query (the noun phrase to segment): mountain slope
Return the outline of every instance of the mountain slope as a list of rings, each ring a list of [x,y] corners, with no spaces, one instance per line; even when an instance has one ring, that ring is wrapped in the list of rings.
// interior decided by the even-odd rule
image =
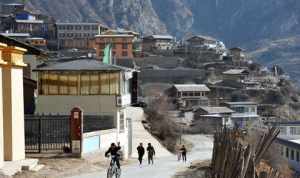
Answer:
[[[264,44],[269,45],[265,41],[274,41],[287,38],[292,38],[300,34],[300,0],[27,0],[27,6],[32,9],[38,10],[55,17],[59,21],[67,22],[100,21],[112,27],[120,27],[127,28],[138,31],[144,34],[163,33],[169,33],[181,38],[191,33],[209,35],[224,41],[228,47],[239,45],[248,49],[253,49],[253,43],[261,40]],[[292,65],[288,65],[286,61],[291,60],[298,63],[300,55],[296,50],[289,50],[292,48],[299,49],[295,43],[290,45],[282,45],[275,50],[274,48],[268,48],[264,53],[270,53],[267,58],[262,55],[257,55],[265,64],[271,61],[285,65],[287,70],[292,71],[294,75],[298,76],[297,70],[300,69]],[[20,2],[16,0],[0,0],[0,2]],[[289,41],[283,40],[283,43],[287,43]],[[287,49],[290,55],[286,55]],[[264,47],[260,46],[257,50]]]

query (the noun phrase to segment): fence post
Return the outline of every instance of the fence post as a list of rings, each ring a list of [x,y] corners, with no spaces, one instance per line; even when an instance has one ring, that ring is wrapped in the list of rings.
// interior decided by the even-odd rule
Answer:
[[[81,157],[83,149],[82,147],[83,131],[83,111],[78,107],[76,107],[71,110],[71,118],[70,116],[71,123],[70,132],[71,138],[72,152],[73,154],[77,154],[80,158]]]
[[[38,123],[39,127],[38,125],[39,134],[38,139],[39,139],[38,144],[39,142],[38,149],[40,154],[41,152],[42,147],[41,149],[42,143],[42,118],[40,115],[38,118]]]

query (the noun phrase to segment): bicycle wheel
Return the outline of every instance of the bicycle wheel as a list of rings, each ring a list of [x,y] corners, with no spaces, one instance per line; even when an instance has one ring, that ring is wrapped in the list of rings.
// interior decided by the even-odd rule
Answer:
[[[111,168],[108,168],[107,171],[107,178],[112,178],[113,177],[113,173]]]
[[[118,168],[116,171],[115,176],[115,178],[120,178],[121,176],[121,169]]]

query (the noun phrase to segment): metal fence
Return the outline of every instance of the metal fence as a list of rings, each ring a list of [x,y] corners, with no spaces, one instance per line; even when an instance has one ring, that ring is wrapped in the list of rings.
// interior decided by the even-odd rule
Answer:
[[[25,144],[26,152],[29,153],[55,152],[67,152],[71,150],[71,146],[70,115],[25,115]],[[83,120],[83,131],[84,133],[96,131],[112,129],[115,128],[114,116],[104,115],[99,116],[93,115],[84,115]]]
[[[69,116],[46,116],[27,115],[25,118],[25,137],[26,153],[37,153],[54,151],[58,151],[62,152],[67,150],[65,149],[71,149],[70,130],[70,121]]]
[[[83,132],[85,133],[97,131],[101,130],[105,130],[112,129],[116,127],[115,125],[116,125],[114,121],[114,117],[109,115],[94,116],[90,115],[85,115],[83,121]]]

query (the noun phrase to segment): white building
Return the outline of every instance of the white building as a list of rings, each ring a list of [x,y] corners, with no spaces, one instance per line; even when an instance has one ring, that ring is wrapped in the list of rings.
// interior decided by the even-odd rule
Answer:
[[[249,126],[251,124],[259,118],[259,116],[257,113],[257,103],[248,101],[246,102],[227,102],[221,105],[228,107],[234,111],[236,112],[232,114],[232,121],[234,122],[235,126],[242,128]]]
[[[202,84],[177,84],[172,87],[170,92],[170,96],[174,97],[179,105],[179,107],[187,108],[191,108],[194,106],[207,106],[209,105],[209,101],[207,97],[207,95],[210,90],[206,85]]]
[[[129,114],[130,113],[126,113],[126,108],[131,105],[131,93],[130,84],[132,77],[133,70],[128,68],[112,65],[104,64],[98,60],[92,59],[80,58],[82,59],[72,60],[61,62],[55,62],[52,64],[44,65],[34,70],[38,73],[38,93],[36,109],[36,113],[41,114],[52,114],[69,115],[72,108],[77,106],[81,108],[86,116],[87,115],[108,116],[114,120],[114,125],[115,129],[114,133],[107,134],[110,139],[105,139],[110,142],[100,144],[108,146],[112,142],[120,141],[125,145],[127,145],[126,133],[127,127],[126,120]]]
[[[169,50],[173,49],[174,45],[174,38],[172,36],[168,35],[152,35],[143,38],[143,51],[163,50]]]
[[[269,123],[269,125],[275,126],[279,128],[280,128],[280,133],[277,139],[277,144],[278,142],[281,146],[281,156],[285,157],[289,162],[292,168],[298,172],[299,175],[300,171],[300,122],[298,121],[288,121],[290,122],[285,122]]]

